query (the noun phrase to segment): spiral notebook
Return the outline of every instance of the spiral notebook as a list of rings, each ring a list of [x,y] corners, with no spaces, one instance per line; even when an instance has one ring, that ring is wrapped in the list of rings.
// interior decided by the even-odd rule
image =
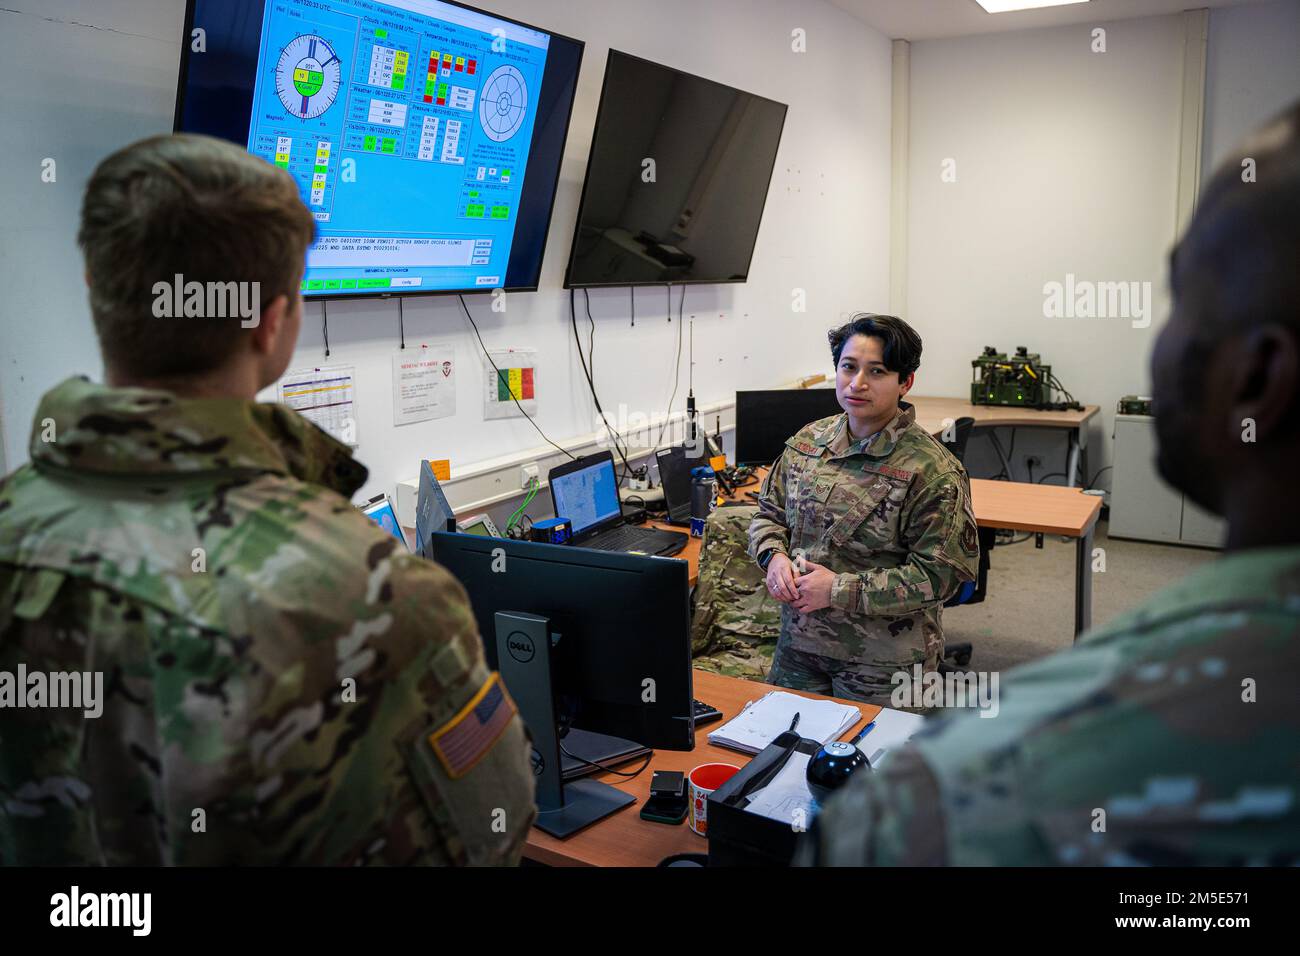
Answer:
[[[862,718],[860,708],[825,700],[815,700],[782,691],[773,691],[756,701],[749,702],[737,716],[708,734],[709,743],[753,755],[758,753],[780,734],[788,730],[796,713],[800,716],[796,731],[803,737],[826,743],[839,737]]]

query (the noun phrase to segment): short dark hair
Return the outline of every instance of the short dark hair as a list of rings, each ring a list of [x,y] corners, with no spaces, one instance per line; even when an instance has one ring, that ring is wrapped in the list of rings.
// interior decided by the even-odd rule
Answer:
[[[260,307],[281,295],[296,296],[307,249],[315,235],[315,220],[301,199],[296,183],[286,172],[230,142],[204,136],[182,134],[153,137],[124,148],[102,161],[92,174],[84,194],[78,238],[90,286],[90,307],[105,363],[131,377],[164,378],[209,371],[222,366],[242,343],[240,317],[162,318],[154,316],[155,285],[181,275],[185,283],[259,283]]]
[[[866,313],[858,313],[851,317],[848,323],[828,333],[834,363],[837,367],[845,344],[853,335],[863,335],[880,339],[882,344],[882,360],[887,370],[898,373],[900,382],[905,379],[919,368],[922,351],[922,341],[918,333],[902,319],[895,316]]]

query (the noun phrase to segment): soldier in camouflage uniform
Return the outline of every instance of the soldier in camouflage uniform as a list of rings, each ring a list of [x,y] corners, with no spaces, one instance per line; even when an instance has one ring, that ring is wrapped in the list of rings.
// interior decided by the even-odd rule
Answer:
[[[761,681],[766,680],[780,630],[781,606],[766,590],[762,571],[748,554],[748,528],[757,511],[757,505],[730,505],[718,508],[707,518],[700,552],[698,578],[694,594],[695,607],[692,626],[692,645],[695,666],[715,673]]]
[[[1174,309],[1152,353],[1152,376],[1160,471],[1168,482],[1229,523],[1225,555],[1067,650],[1006,674],[995,719],[950,711],[932,721],[875,773],[858,778],[827,804],[802,852],[803,860],[842,865],[905,864],[1296,866],[1300,861],[1300,695],[1300,514],[1292,504],[1300,465],[1300,320],[1300,272],[1300,111],[1299,104],[1227,159],[1203,192],[1190,228],[1170,258]],[[1254,158],[1257,180],[1242,181],[1242,160]]]
[[[915,422],[914,406],[900,400],[911,386],[920,357],[921,339],[903,321],[891,316],[859,316],[830,335],[837,371],[837,393],[847,413],[811,423],[790,439],[762,486],[758,514],[750,526],[750,553],[765,569],[769,592],[783,604],[781,633],[769,681],[779,684],[888,706],[894,673],[911,670],[916,662],[933,671],[943,653],[941,606],[966,581],[975,580],[980,549],[965,470],[952,454]]]
[[[253,402],[256,391],[282,374],[297,338],[303,256],[314,226],[289,176],[235,146],[197,137],[165,137],[132,146],[101,163],[87,189],[81,237],[110,386],[71,378],[45,395],[36,414],[28,463],[0,483],[0,864],[223,864],[516,863],[535,811],[524,731],[512,702],[486,667],[465,591],[443,568],[412,555],[348,502],[367,476],[345,446],[287,407]],[[148,319],[151,276],[262,282],[261,323],[247,330],[228,317]],[[102,713],[56,706],[18,708],[15,674],[102,673]],[[188,223],[194,243],[172,236],[174,222]],[[130,385],[166,380],[179,376],[170,389]]]

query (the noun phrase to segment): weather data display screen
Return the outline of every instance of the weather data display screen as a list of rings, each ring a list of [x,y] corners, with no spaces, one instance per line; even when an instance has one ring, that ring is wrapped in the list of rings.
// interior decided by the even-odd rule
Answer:
[[[431,0],[270,0],[239,4],[190,0],[194,27],[217,21],[216,56],[227,59],[226,77],[255,58],[247,83],[245,125],[238,135],[237,99],[213,84],[211,52],[185,56],[177,127],[237,138],[253,153],[289,172],[317,223],[317,239],[309,251],[302,292],[309,296],[394,294],[536,287],[582,47],[579,43],[459,5]],[[255,52],[248,49],[254,12],[257,24]],[[233,7],[244,9],[244,23],[234,23]]]

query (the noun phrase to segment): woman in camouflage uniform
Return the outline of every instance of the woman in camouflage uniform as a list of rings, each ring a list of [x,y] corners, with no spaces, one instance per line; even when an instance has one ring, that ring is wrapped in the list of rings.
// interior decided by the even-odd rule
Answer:
[[[967,476],[957,459],[915,422],[915,408],[902,400],[912,386],[923,346],[917,332],[897,317],[862,314],[828,335],[836,367],[835,391],[845,413],[814,422],[791,438],[763,484],[758,514],[750,525],[750,553],[764,570],[769,593],[783,604],[781,633],[769,680],[776,684],[888,705],[893,675],[919,664],[931,671],[942,655],[941,605],[965,582],[976,578],[979,550]]]

